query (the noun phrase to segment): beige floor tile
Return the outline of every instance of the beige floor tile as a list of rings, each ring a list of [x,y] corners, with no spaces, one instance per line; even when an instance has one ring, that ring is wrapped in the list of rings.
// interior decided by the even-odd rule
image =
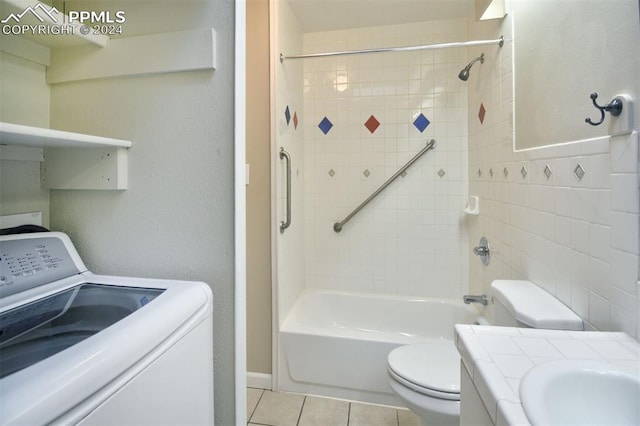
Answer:
[[[356,403],[351,403],[351,406],[349,418],[349,426],[398,426],[397,410],[393,408],[380,406]]]
[[[420,426],[420,419],[417,415],[410,411],[402,409],[397,409],[398,416],[399,426]]]
[[[307,396],[305,401],[298,426],[347,426],[349,413],[349,402],[333,399],[317,397]]]
[[[253,413],[264,391],[263,389],[247,388],[247,419],[250,420]]]
[[[304,396],[299,394],[283,393],[277,393],[265,390],[251,418],[251,423],[258,423],[263,425],[278,426],[296,426],[304,400]]]

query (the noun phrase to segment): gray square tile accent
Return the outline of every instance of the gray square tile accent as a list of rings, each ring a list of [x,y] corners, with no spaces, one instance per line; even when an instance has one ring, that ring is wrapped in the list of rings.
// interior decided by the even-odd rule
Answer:
[[[440,169],[437,173],[440,178],[441,178],[447,173],[442,169]]]
[[[368,178],[370,175],[371,174],[369,170],[367,169],[365,169],[363,173],[364,176]]]
[[[331,178],[332,177],[335,175],[335,171],[332,169],[331,168],[328,172],[328,174]]]
[[[490,168],[489,173],[490,177],[493,178],[494,174],[493,170],[494,169]]]
[[[525,179],[528,173],[526,167],[524,166],[522,166],[521,171],[520,170],[523,179]]]
[[[480,169],[478,169],[477,174],[480,179],[482,175],[482,170]]]
[[[304,396],[299,394],[285,393],[278,393],[265,390],[250,420],[253,423],[276,426],[296,426],[298,421],[304,400]]]
[[[580,182],[583,178],[586,173],[586,172],[579,162],[574,170],[574,174],[578,181]]]
[[[503,170],[504,177],[507,178],[509,174],[509,170],[505,167]]]
[[[545,167],[543,172],[546,177],[547,182],[550,178],[552,174],[552,172],[549,165],[547,164]]]
[[[298,425],[301,426],[324,426],[328,425],[337,426],[347,426],[349,417],[349,402],[333,399],[317,397],[307,396],[305,400],[301,416]]]

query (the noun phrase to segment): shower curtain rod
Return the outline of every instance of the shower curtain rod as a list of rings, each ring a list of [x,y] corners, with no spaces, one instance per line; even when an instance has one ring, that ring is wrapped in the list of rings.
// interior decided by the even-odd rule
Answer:
[[[498,39],[469,41],[465,42],[456,42],[439,44],[401,47],[394,47],[370,49],[347,51],[343,51],[319,53],[285,56],[280,52],[280,62],[283,63],[285,59],[298,59],[324,57],[372,53],[395,52],[401,52],[436,49],[465,47],[498,44],[501,48],[504,43],[504,36],[502,36]]]

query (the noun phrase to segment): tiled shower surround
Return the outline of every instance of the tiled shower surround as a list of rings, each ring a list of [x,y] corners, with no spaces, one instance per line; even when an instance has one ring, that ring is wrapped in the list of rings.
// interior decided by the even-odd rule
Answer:
[[[402,53],[390,53],[307,59],[303,63],[304,117],[303,121],[305,161],[304,179],[306,287],[434,297],[460,298],[467,287],[468,258],[462,254],[469,250],[465,223],[468,219],[462,213],[467,197],[467,87],[456,76],[468,62],[465,49],[445,49]],[[304,34],[304,53],[441,43],[466,40],[466,19]],[[436,149],[429,151],[337,233],[333,232],[333,224],[347,215],[420,150],[433,138],[437,141]]]
[[[486,293],[492,280],[512,278],[530,280],[553,294],[585,320],[586,328],[607,331],[624,331],[637,339],[640,328],[640,290],[638,260],[640,231],[639,168],[638,133],[601,138],[523,151],[513,151],[513,90],[511,17],[507,16],[502,24],[496,24],[494,31],[474,33],[474,26],[470,27],[470,38],[493,38],[504,34],[506,42],[503,49],[488,51],[482,68],[476,70],[478,79],[469,86],[469,193],[480,197],[480,215],[469,222],[470,244],[476,244],[482,235],[487,237],[492,248],[491,264],[486,267],[470,254],[470,292]],[[481,54],[481,47],[469,50],[470,57]],[[610,91],[619,90],[615,82],[611,82]],[[583,120],[564,125],[585,125]]]
[[[303,38],[304,49],[283,45],[279,51],[301,53],[505,38],[504,47],[490,46],[405,53],[389,53],[286,61],[277,73],[282,79],[277,98],[277,134],[282,145],[295,154],[294,192],[300,203],[292,227],[280,238],[279,251],[286,242],[287,256],[277,256],[284,266],[278,274],[281,320],[304,287],[457,298],[463,293],[487,293],[492,279],[528,279],[549,291],[580,315],[588,327],[606,331],[625,331],[637,339],[640,334],[640,301],[639,264],[640,240],[639,159],[637,134],[609,137],[514,153],[513,113],[512,14],[504,19],[482,23],[460,20],[309,34],[288,30],[280,40],[281,45]],[[343,218],[432,138],[439,143],[348,224],[339,235],[331,230],[334,222]],[[491,263],[486,267],[470,252],[482,236],[487,237],[492,248]],[[467,83],[456,78],[461,68],[483,52],[486,62],[474,64]],[[480,215],[463,216],[466,195],[479,196]],[[598,90],[611,94],[620,92],[619,82],[607,79]],[[285,107],[289,106],[291,117],[297,112],[299,126],[285,122]],[[541,34],[540,44],[552,42],[553,35]],[[584,126],[583,117],[564,126]],[[640,120],[636,110],[636,129]]]

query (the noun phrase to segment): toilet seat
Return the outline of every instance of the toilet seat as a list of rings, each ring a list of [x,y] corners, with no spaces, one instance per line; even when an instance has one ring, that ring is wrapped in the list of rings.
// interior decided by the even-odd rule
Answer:
[[[405,386],[418,393],[436,398],[456,401],[460,401],[460,356],[452,341],[438,341],[429,343],[408,345],[399,347],[390,352],[388,359],[388,371],[392,378]]]

